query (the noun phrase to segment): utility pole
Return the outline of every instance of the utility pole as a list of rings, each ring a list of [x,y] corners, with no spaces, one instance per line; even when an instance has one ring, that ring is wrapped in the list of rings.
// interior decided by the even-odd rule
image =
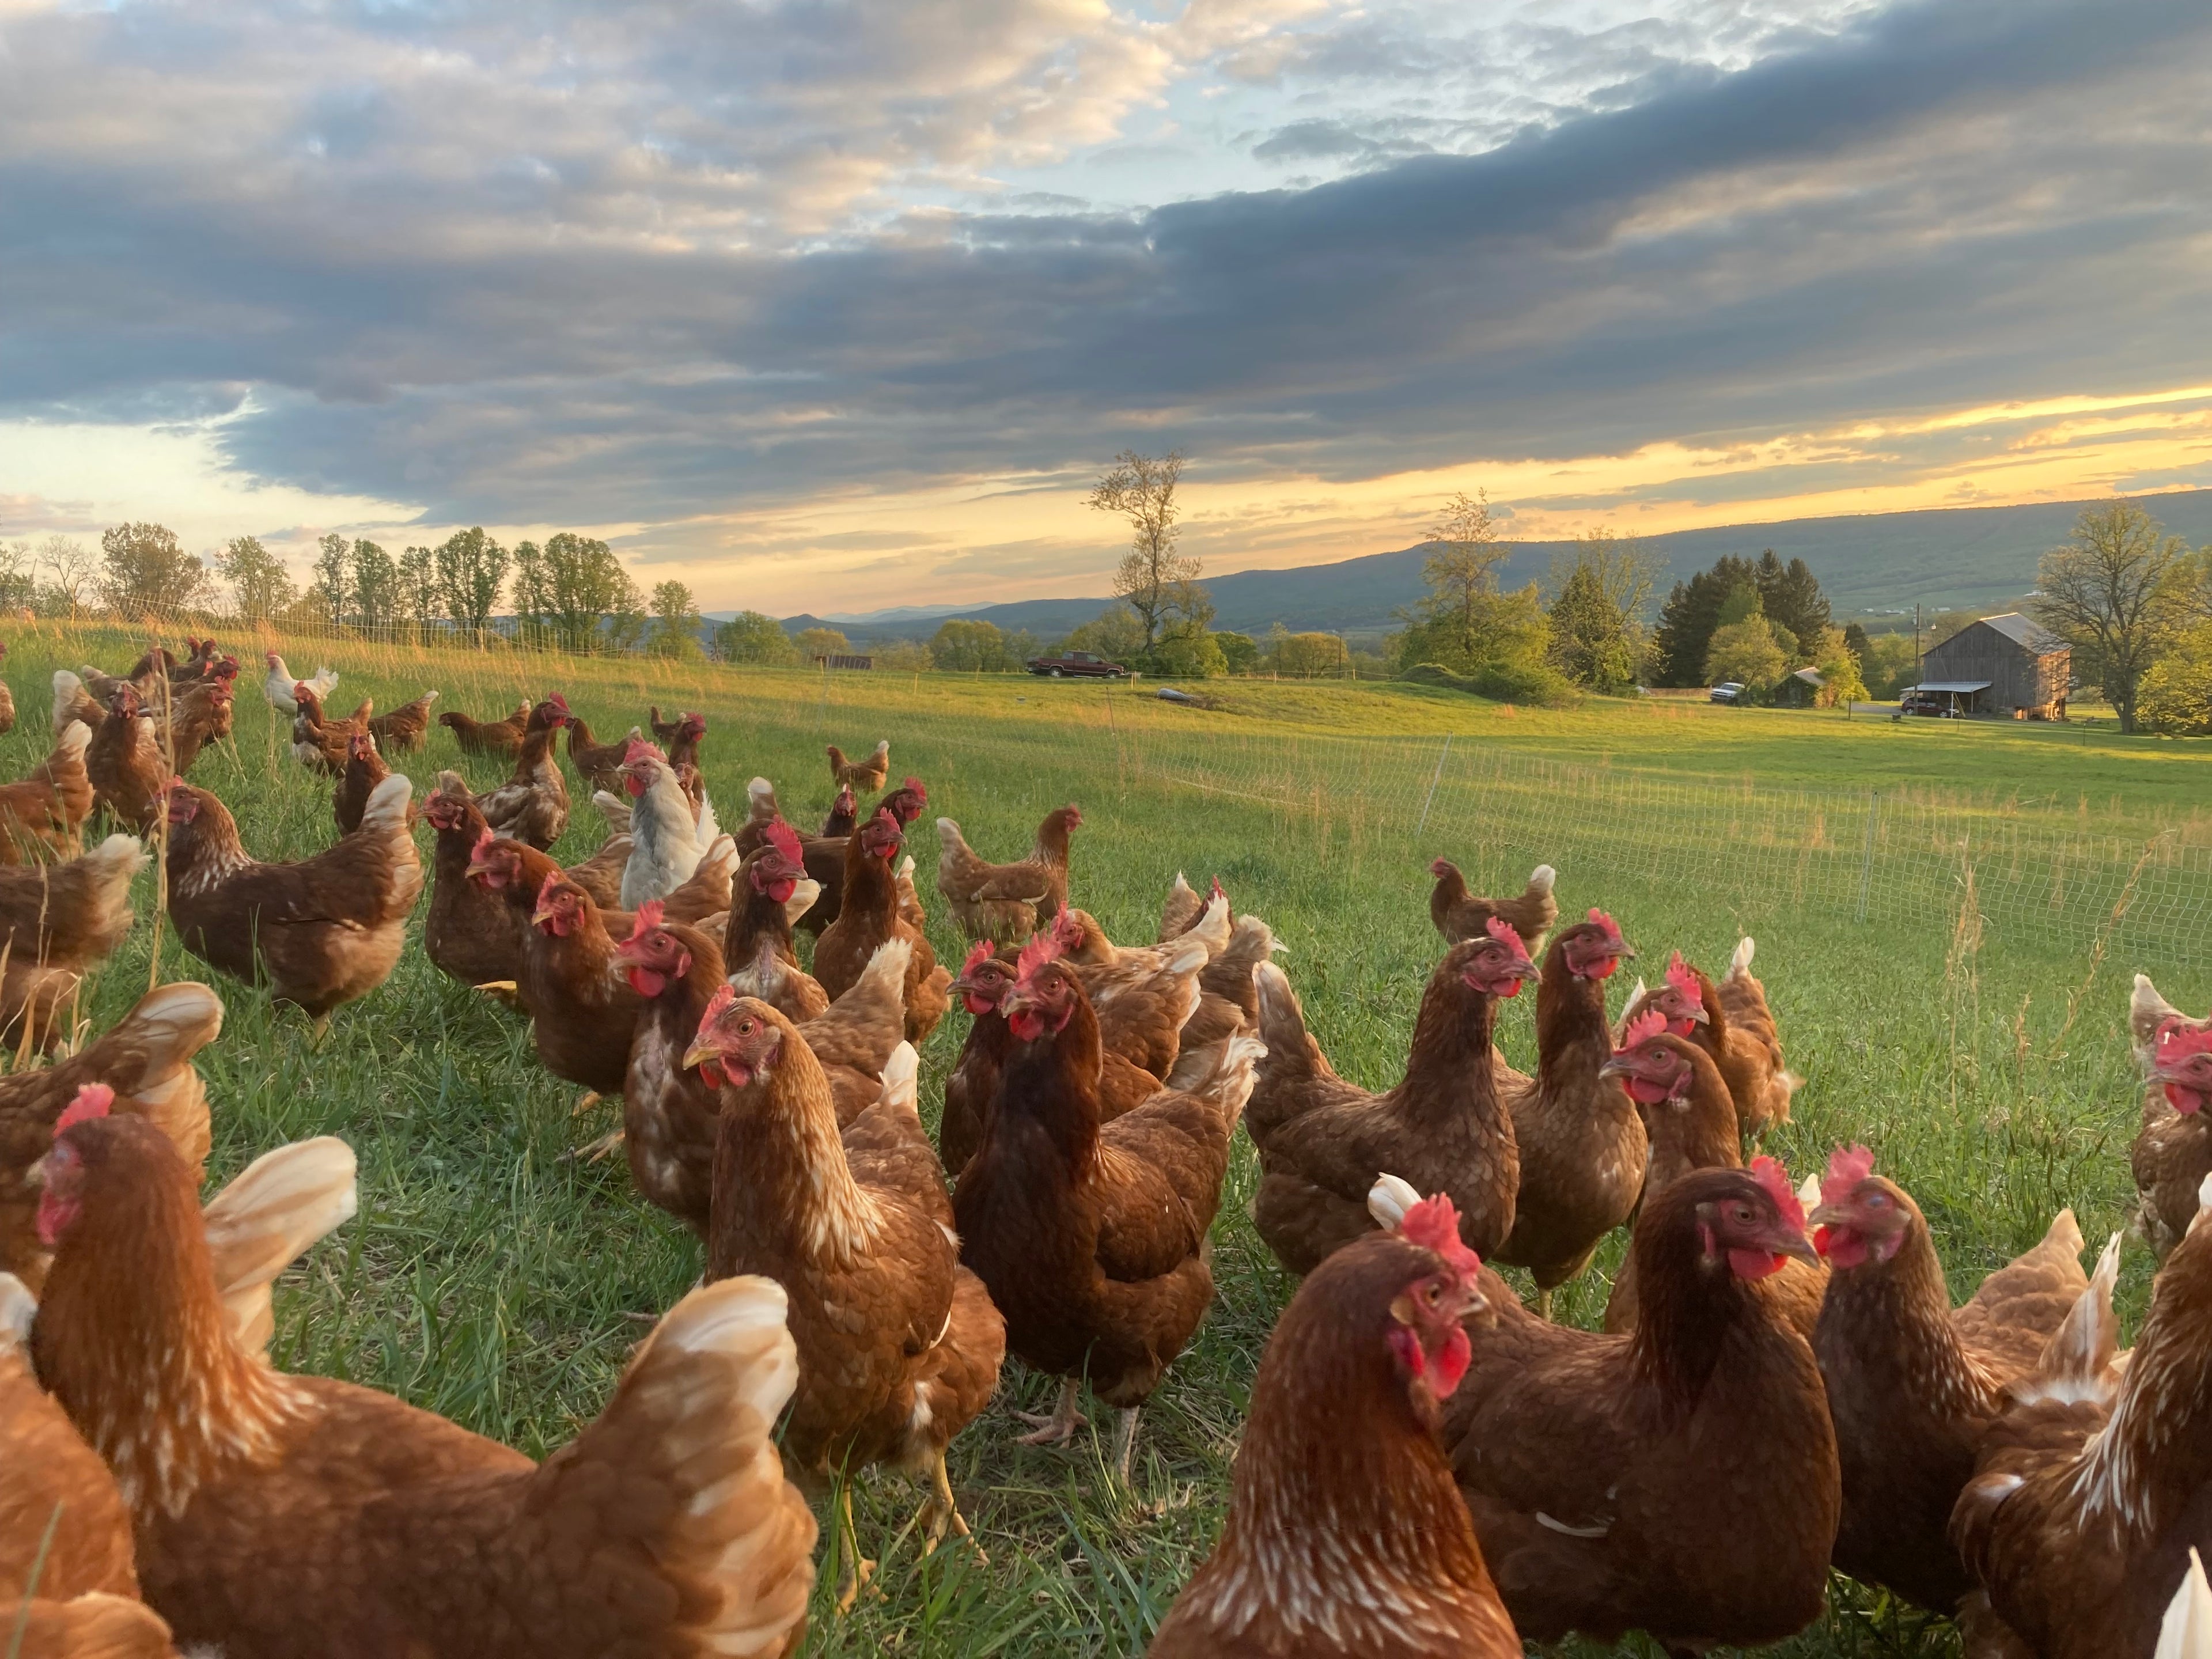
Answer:
[[[1915,673],[1916,682],[1924,676],[1921,664],[1920,638],[1922,623],[1921,617],[1921,605],[1916,601],[1914,626],[1916,666]]]

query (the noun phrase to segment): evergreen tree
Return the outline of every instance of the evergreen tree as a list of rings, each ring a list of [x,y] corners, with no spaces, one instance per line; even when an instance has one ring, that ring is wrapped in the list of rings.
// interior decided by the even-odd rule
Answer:
[[[1732,593],[1747,586],[1756,592],[1756,574],[1750,562],[1733,555],[1722,556],[1713,566],[1674,586],[1662,608],[1654,641],[1656,684],[1681,688],[1703,684],[1707,654],[1714,631],[1721,625],[1721,611]]]
[[[1866,664],[1870,652],[1870,642],[1863,627],[1856,622],[1846,625],[1843,631],[1844,645],[1863,666]]]
[[[1777,629],[1785,650],[1795,645],[1794,657],[1802,664],[1815,657],[1832,621],[1830,604],[1802,558],[1793,558],[1785,568],[1771,548],[1763,551],[1753,570],[1764,613]]]

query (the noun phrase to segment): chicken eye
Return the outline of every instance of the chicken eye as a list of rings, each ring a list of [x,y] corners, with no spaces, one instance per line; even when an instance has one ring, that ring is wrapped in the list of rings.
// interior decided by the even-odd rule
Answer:
[[[1864,1201],[1868,1208],[1877,1210],[1887,1206],[1888,1202],[1887,1195],[1879,1192],[1869,1194]]]

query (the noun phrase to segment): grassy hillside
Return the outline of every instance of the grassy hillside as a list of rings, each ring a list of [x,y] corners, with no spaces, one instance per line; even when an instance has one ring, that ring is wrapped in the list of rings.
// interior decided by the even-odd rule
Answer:
[[[1533,715],[1413,687],[1231,685],[1215,711],[1171,708],[1133,689],[937,677],[817,677],[301,644],[295,669],[327,657],[345,676],[334,705],[371,693],[386,707],[438,686],[447,707],[483,715],[558,686],[603,736],[642,720],[648,701],[706,712],[705,775],[732,817],[749,775],[766,772],[802,822],[828,805],[824,743],[863,749],[881,737],[986,855],[1011,856],[1051,805],[1081,803],[1073,895],[1121,940],[1148,939],[1173,875],[1220,876],[1238,906],[1271,921],[1322,1045],[1346,1076],[1377,1087],[1395,1079],[1437,942],[1425,919],[1426,860],[1442,852],[1515,885],[1538,856],[1558,865],[1562,909],[1610,908],[1654,972],[1674,946],[1716,966],[1749,926],[1793,1064],[1810,1079],[1771,1146],[1801,1175],[1840,1139],[1866,1139],[1924,1206],[1960,1293],[2074,1205],[2094,1243],[2123,1222],[2137,1099],[2122,1027],[2130,973],[2143,968],[2183,1006],[2212,1000],[2212,965],[2196,934],[2136,920],[2207,894],[2200,749],[2039,728],[1875,723],[1655,702]],[[414,944],[386,987],[337,1014],[319,1048],[301,1018],[226,981],[227,1030],[204,1059],[216,1120],[216,1180],[279,1141],[334,1132],[361,1152],[361,1215],[285,1279],[276,1360],[384,1388],[540,1455],[596,1413],[631,1345],[701,1271],[697,1243],[633,1194],[623,1167],[569,1158],[614,1121],[538,1069],[520,1022],[434,970]],[[1015,1446],[1012,1410],[1048,1408],[1054,1385],[1009,1362],[997,1401],[952,1447],[952,1480],[990,1561],[956,1545],[926,1560],[899,1533],[921,1494],[889,1477],[859,1483],[863,1546],[881,1557],[880,1593],[842,1622],[822,1603],[807,1651],[832,1656],[1133,1655],[1218,1529],[1247,1395],[1265,1338],[1291,1288],[1245,1219],[1255,1161],[1241,1138],[1215,1237],[1218,1297],[1206,1327],[1143,1414],[1134,1490],[1115,1490],[1088,1431],[1070,1451]],[[202,758],[192,780],[223,795],[257,855],[300,856],[331,840],[328,785],[301,772],[249,684],[234,743]],[[1954,1653],[1951,1634],[1838,1582],[1831,1615],[1779,1652],[1801,1659]],[[17,776],[45,750],[47,671],[89,658],[119,667],[137,641],[49,632],[11,636],[8,667],[22,722],[0,742],[0,767]],[[87,998],[95,1028],[118,1018],[149,981],[206,975],[150,918],[151,872],[140,887],[140,924]],[[955,1015],[924,1051],[924,1116],[932,1121],[967,1022]],[[419,782],[458,764],[482,787],[495,777],[434,727],[427,753],[398,758]],[[1595,1322],[1620,1239],[1561,1300],[1566,1318]],[[1533,994],[1505,1010],[1500,1041],[1516,1064],[1533,1065]],[[960,948],[933,893],[927,836],[914,845],[939,957]],[[2128,1256],[2126,1305],[2139,1314],[2148,1269],[2139,1249]],[[582,811],[557,853],[572,861],[598,839]],[[1871,829],[1848,815],[1887,792]]]
[[[1674,532],[1646,538],[1668,568],[1660,590],[1728,554],[1753,556],[1770,546],[1784,560],[1802,556],[1828,592],[1838,615],[1925,605],[1932,610],[1992,605],[2030,591],[2040,553],[2064,540],[2085,501],[2001,507],[1972,507],[1820,518]],[[1206,578],[1218,628],[1262,635],[1278,620],[1290,629],[1378,634],[1394,629],[1395,613],[1422,598],[1424,549],[1417,547],[1294,569],[1244,571]],[[1025,600],[961,612],[1052,639],[1097,615],[1107,599]],[[2197,490],[2144,497],[2145,507],[2193,545],[2212,543],[2212,491]],[[1566,542],[1519,543],[1500,577],[1508,587],[1544,579]],[[939,623],[934,618],[921,622],[886,619],[873,630],[886,637],[927,637]]]

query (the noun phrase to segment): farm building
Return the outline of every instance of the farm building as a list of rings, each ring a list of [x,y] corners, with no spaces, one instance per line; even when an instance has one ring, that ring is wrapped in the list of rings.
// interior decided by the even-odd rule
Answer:
[[[1810,708],[1817,706],[1826,684],[1825,678],[1815,667],[1805,667],[1796,671],[1780,682],[1771,693],[1771,700],[1777,707]]]
[[[2009,613],[1978,619],[1922,655],[1918,694],[1944,702],[1961,714],[2048,719],[2063,718],[2070,672],[2069,647],[2021,613]]]

